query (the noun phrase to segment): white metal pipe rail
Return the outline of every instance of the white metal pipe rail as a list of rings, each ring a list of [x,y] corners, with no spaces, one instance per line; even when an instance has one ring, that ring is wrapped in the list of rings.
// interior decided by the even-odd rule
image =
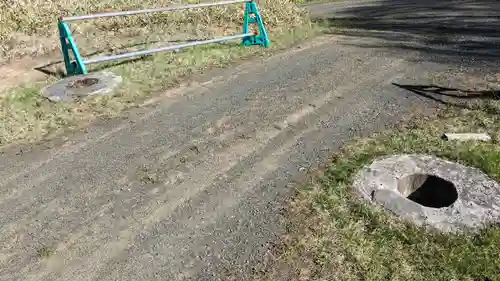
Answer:
[[[180,44],[152,49],[140,51],[131,52],[122,54],[108,56],[89,59],[84,61],[85,64],[90,64],[114,60],[140,56],[156,53],[158,52],[171,51],[178,49],[195,46],[207,44],[212,43],[216,43],[236,39],[242,38],[253,35],[251,32],[247,34],[240,34],[231,36],[223,37],[200,41],[190,42],[191,43]]]
[[[228,0],[224,1],[207,3],[192,4],[186,5],[180,5],[168,7],[139,10],[123,11],[117,12],[101,13],[88,15],[76,16],[71,16],[67,17],[61,16],[59,20],[66,22],[74,21],[89,20],[99,18],[109,17],[128,16],[142,14],[151,13],[168,12],[180,10],[199,8],[215,6],[226,5],[240,3],[246,3],[254,1],[252,0]]]

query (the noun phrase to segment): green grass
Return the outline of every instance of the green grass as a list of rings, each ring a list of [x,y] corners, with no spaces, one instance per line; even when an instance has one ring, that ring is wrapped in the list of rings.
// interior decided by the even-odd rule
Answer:
[[[333,157],[331,164],[325,169],[312,176],[308,184],[299,189],[297,197],[291,202],[288,224],[288,233],[283,239],[283,249],[273,267],[266,272],[265,277],[259,276],[259,280],[448,280],[488,280],[500,280],[500,227],[491,226],[474,235],[444,234],[434,230],[417,227],[399,219],[353,196],[350,184],[354,173],[377,157],[399,153],[419,153],[430,154],[480,168],[494,179],[500,180],[500,102],[488,101],[480,106],[469,109],[448,109],[435,117],[403,124],[395,131],[382,133],[371,138],[358,140]],[[442,141],[440,137],[443,132],[488,132],[494,139],[489,143],[471,142],[460,143]]]

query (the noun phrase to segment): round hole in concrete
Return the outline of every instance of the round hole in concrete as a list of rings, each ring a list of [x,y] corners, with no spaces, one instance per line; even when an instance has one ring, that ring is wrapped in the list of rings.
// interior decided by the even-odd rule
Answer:
[[[451,182],[437,176],[426,174],[414,174],[401,178],[398,182],[398,191],[405,197],[414,202],[426,207],[435,208],[442,208],[451,206],[458,198],[458,193],[455,185]]]
[[[95,78],[83,78],[85,79],[80,79],[73,81],[70,83],[69,83],[67,87],[70,88],[86,88],[96,84],[99,82],[99,79]]]

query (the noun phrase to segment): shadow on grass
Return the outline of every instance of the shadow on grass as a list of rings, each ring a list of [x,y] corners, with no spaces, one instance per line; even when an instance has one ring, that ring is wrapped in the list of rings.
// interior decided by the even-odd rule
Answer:
[[[417,55],[414,59],[419,61],[424,60],[447,64],[470,65],[497,65],[500,58],[500,1],[472,0],[445,1],[425,0],[414,1],[402,0],[382,0],[373,5],[368,5],[338,9],[317,20],[325,22],[332,29],[327,33],[354,36],[361,40],[350,40],[348,43],[367,48],[380,48],[398,51],[405,54],[409,52]]]

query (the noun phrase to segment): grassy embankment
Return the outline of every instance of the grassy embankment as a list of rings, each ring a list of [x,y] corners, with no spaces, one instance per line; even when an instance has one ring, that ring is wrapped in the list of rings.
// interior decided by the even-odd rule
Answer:
[[[73,103],[52,103],[38,95],[40,89],[59,78],[50,77],[43,81],[21,85],[15,89],[5,90],[0,96],[0,147],[13,143],[36,141],[62,132],[84,126],[96,118],[115,116],[125,109],[138,104],[153,93],[176,85],[180,79],[208,68],[226,66],[238,59],[256,55],[266,55],[294,44],[317,33],[318,29],[310,23],[306,15],[296,7],[292,0],[269,0],[258,3],[263,16],[273,44],[269,50],[257,47],[243,48],[237,42],[229,42],[225,44],[215,44],[186,49],[180,52],[158,54],[140,60],[119,65],[111,63],[92,66],[89,71],[110,70],[123,76],[125,82],[113,97],[103,97],[91,98]],[[107,54],[142,48],[168,41],[183,41],[191,39],[201,39],[240,33],[242,25],[243,4],[122,18],[109,18],[86,22],[78,22],[71,25],[82,53],[87,56],[93,53]],[[56,19],[60,14],[77,15],[97,12],[136,9],[171,5],[171,0],[151,1],[110,0],[100,1],[71,1],[3,1],[0,5],[0,54],[4,63],[16,64],[16,59],[25,56],[39,56],[50,54],[56,59],[60,58],[56,25]]]

